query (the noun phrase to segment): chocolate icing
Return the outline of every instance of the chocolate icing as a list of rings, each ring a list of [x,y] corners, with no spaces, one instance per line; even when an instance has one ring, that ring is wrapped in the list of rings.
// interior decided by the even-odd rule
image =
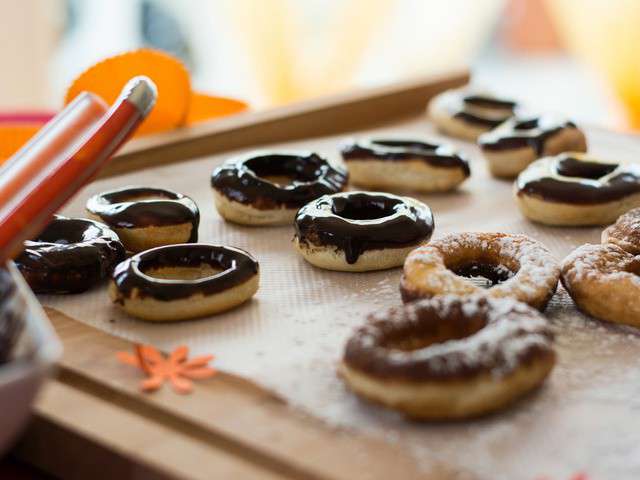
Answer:
[[[254,152],[245,156],[232,159],[215,169],[211,178],[212,187],[221,194],[231,200],[263,210],[282,208],[297,209],[309,202],[323,195],[342,191],[346,185],[349,176],[343,169],[331,164],[324,158],[314,153],[305,152],[291,153]],[[280,185],[265,178],[267,176],[285,176],[294,179],[290,185]]]
[[[110,274],[113,267],[125,257],[125,250],[114,231],[101,223],[85,219],[71,219],[56,215],[53,220],[39,236],[31,241],[26,241],[24,250],[14,261],[33,290],[38,293],[78,293],[88,289]]]
[[[17,293],[16,285],[8,271],[4,268],[0,268],[0,364],[5,363],[10,359],[13,349],[21,332],[24,327],[24,316],[25,312],[23,303],[14,301]]]
[[[461,119],[469,123],[479,125],[491,129],[496,127],[513,116],[517,107],[516,102],[510,100],[500,99],[494,97],[476,94],[463,96],[459,109],[453,113],[453,117]]]
[[[545,158],[533,164],[519,175],[516,183],[518,195],[530,195],[554,202],[589,205],[619,200],[633,194],[640,193],[640,166],[635,164],[618,164],[604,163],[586,159],[576,154],[563,154],[556,157]]]
[[[295,234],[300,243],[314,245],[329,245],[345,252],[346,261],[350,264],[355,263],[364,251],[389,248],[401,248],[427,242],[432,234],[434,226],[432,214],[428,206],[414,200],[383,193],[349,192],[324,196],[302,207],[295,218]]]
[[[188,242],[192,243],[197,242],[199,221],[200,217],[198,207],[192,199],[184,195],[165,189],[146,187],[125,187],[93,196],[88,200],[86,208],[89,212],[98,217],[112,228],[137,228],[169,226],[187,223],[191,223],[192,227]],[[151,199],[147,197],[161,197]]]
[[[149,297],[163,301],[186,298],[196,294],[210,295],[230,289],[247,281],[259,272],[259,264],[250,254],[238,248],[206,244],[179,244],[159,247],[138,254],[119,264],[112,275],[118,290],[117,302],[123,303],[126,298],[131,298],[135,289],[137,297]],[[208,277],[192,280],[166,280],[150,276],[145,273],[157,268],[170,267],[196,267],[206,264],[224,271]]]
[[[506,376],[521,365],[526,365],[535,360],[553,358],[552,342],[553,335],[547,321],[535,309],[509,299],[493,299],[482,296],[459,297],[451,296],[443,296],[415,302],[370,315],[365,325],[357,330],[347,342],[343,359],[345,365],[377,378],[402,381],[458,380],[489,373],[498,376]]]
[[[368,160],[372,158],[388,161],[400,161],[417,158],[432,166],[440,168],[462,168],[466,177],[470,175],[469,163],[466,158],[447,145],[429,143],[416,140],[382,139],[371,139],[360,141],[353,141],[345,144],[341,150],[343,159],[347,162],[354,160]]]
[[[548,139],[565,129],[577,129],[577,127],[573,122],[548,115],[536,117],[515,117],[510,119],[503,123],[500,127],[493,130],[480,136],[478,143],[481,149],[488,151],[499,151],[523,148],[528,147],[532,148],[538,157],[545,153],[545,145]]]

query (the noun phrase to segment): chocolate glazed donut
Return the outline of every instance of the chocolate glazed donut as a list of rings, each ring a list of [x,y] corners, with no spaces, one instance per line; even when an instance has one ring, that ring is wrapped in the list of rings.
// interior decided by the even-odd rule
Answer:
[[[125,250],[116,233],[103,224],[88,219],[71,219],[56,215],[53,220],[35,240],[25,242],[25,248],[15,262],[27,282],[36,293],[78,293],[87,290],[108,276],[115,265],[125,258]]]
[[[431,143],[419,140],[381,139],[376,138],[345,143],[341,150],[342,156],[349,168],[350,179],[353,183],[374,189],[411,190],[428,192],[449,191],[470,176],[470,170],[468,160],[449,145]]]
[[[469,140],[476,140],[480,134],[490,131],[511,117],[516,113],[518,106],[516,102],[508,99],[499,98],[490,94],[484,93],[468,88],[447,91],[433,98],[428,107],[428,115],[438,129],[449,135]]]
[[[259,269],[258,262],[246,252],[237,248],[206,244],[181,244],[155,248],[138,254],[119,264],[113,274],[110,290],[112,300],[130,314],[136,317],[152,321],[169,321],[180,320],[208,315],[229,309],[246,301],[257,291],[259,282]]]
[[[296,247],[306,260],[319,267],[333,270],[352,271],[364,271],[390,268],[401,265],[409,251],[417,246],[427,242],[431,236],[434,228],[433,216],[429,207],[415,199],[377,192],[347,192],[322,197],[308,204],[299,211],[296,217],[294,242]]]
[[[199,212],[198,207],[192,199],[179,193],[159,188],[130,186],[95,195],[88,200],[86,208],[91,215],[104,222],[116,231],[128,251],[137,252],[158,246],[188,242],[193,243],[198,240]]]
[[[251,225],[278,225],[289,224],[293,219],[297,210],[309,202],[323,195],[339,192],[345,188],[348,178],[347,172],[317,154],[308,152],[254,152],[229,160],[214,170],[211,179],[216,206],[220,214],[226,219],[237,223]]]
[[[399,411],[414,419],[459,419],[477,416],[504,408],[541,384],[552,369],[555,362],[552,331],[547,321],[540,313],[524,304],[507,298],[489,298],[483,295],[465,296],[444,295],[375,313],[369,316],[365,325],[356,330],[347,342],[340,370],[343,379],[354,392],[367,399]]]
[[[515,187],[516,200],[522,213],[531,220],[550,225],[582,226],[607,224],[615,221],[618,216],[630,209],[640,206],[640,166],[632,163],[614,163],[604,162],[577,152],[571,152],[552,157],[546,157],[533,163],[519,175]]]
[[[493,130],[480,136],[478,143],[489,164],[489,169],[494,176],[509,178],[514,177],[539,157],[557,154],[568,151],[585,152],[587,147],[585,135],[574,123],[565,119],[549,115],[540,116],[515,117],[508,120]]]

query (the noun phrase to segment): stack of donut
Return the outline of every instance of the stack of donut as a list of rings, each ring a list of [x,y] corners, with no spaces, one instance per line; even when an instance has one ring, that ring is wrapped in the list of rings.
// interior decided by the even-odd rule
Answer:
[[[349,140],[340,147],[340,161],[307,151],[257,151],[230,158],[211,173],[214,205],[223,220],[244,226],[293,229],[293,246],[305,261],[317,268],[347,272],[364,272],[404,266],[399,287],[403,305],[374,313],[349,337],[339,371],[348,386],[358,395],[418,419],[457,419],[481,415],[503,408],[542,384],[554,367],[553,333],[542,312],[555,292],[560,278],[580,309],[600,319],[640,326],[640,310],[635,301],[640,291],[640,208],[629,211],[603,233],[601,245],[582,245],[559,265],[546,247],[525,235],[469,232],[451,234],[430,242],[436,225],[430,207],[411,195],[455,191],[471,174],[467,155],[448,143],[422,138],[384,136]],[[16,263],[34,290],[43,293],[77,293],[109,279],[108,291],[113,303],[132,316],[149,321],[164,322],[210,316],[240,305],[256,294],[259,286],[259,262],[249,253],[231,246],[198,243],[199,210],[192,198],[166,189],[132,186],[96,194],[85,205],[91,220],[56,217],[39,237],[28,242]],[[528,115],[517,102],[469,88],[447,91],[430,101],[427,113],[439,130],[448,135],[477,142],[494,177],[517,178],[514,188],[516,203],[527,218],[548,225],[606,225],[631,208],[640,207],[640,166],[621,162],[608,162],[584,155],[587,147],[584,133],[570,120],[548,114]],[[347,191],[350,182],[365,190]]]

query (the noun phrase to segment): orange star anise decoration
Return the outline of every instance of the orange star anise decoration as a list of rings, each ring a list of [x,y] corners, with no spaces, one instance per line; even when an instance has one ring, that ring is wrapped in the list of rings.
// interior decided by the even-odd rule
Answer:
[[[188,355],[189,351],[186,346],[180,346],[166,357],[154,347],[149,345],[134,344],[135,354],[127,352],[118,352],[117,357],[121,362],[141,369],[148,377],[140,383],[140,388],[144,391],[155,391],[168,381],[176,392],[182,394],[190,393],[193,389],[192,380],[206,379],[213,376],[218,372],[207,364],[215,357],[212,355],[202,355],[189,360]]]

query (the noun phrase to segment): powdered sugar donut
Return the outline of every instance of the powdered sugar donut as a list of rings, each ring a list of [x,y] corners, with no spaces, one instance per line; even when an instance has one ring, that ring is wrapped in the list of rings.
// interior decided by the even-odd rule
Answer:
[[[574,123],[564,118],[548,114],[539,116],[520,116],[511,118],[493,130],[478,137],[478,143],[488,163],[490,172],[497,177],[512,178],[516,176],[532,162],[540,157],[555,155],[566,151],[585,152],[587,147],[585,135]]]
[[[434,97],[430,102],[427,109],[429,117],[438,129],[449,135],[469,140],[476,140],[480,134],[491,130],[513,116],[517,108],[516,102],[508,99],[499,98],[489,93],[479,91],[466,86],[465,88],[448,90]]]
[[[495,298],[510,297],[526,303],[540,310],[544,309],[556,290],[559,277],[559,268],[555,259],[543,245],[527,236],[498,233],[459,233],[446,236],[427,245],[416,249],[410,253],[405,262],[400,288],[404,302],[446,294],[468,295],[484,293]],[[489,279],[492,285],[487,291],[474,283],[468,278],[479,276]]]
[[[587,244],[578,248],[565,258],[562,264],[562,282],[579,309],[599,319],[640,327],[640,276],[640,257],[624,250],[617,245],[610,243],[597,245]]]
[[[483,296],[462,297],[447,295],[424,300],[370,315],[366,324],[357,330],[348,340],[340,369],[343,379],[354,392],[367,399],[399,411],[414,419],[458,419],[476,416],[504,408],[542,383],[554,366],[553,336],[547,321],[540,313],[523,303],[510,299],[500,299]]]
[[[614,224],[607,228],[602,233],[602,243],[611,243],[616,245],[628,252],[635,255],[640,254],[640,208],[635,208],[620,216]]]

